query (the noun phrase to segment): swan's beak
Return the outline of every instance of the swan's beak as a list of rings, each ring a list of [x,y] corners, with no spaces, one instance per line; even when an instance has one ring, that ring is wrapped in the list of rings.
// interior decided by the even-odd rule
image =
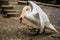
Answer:
[[[22,23],[22,16],[19,20],[20,23]]]
[[[24,14],[22,14],[19,18],[19,22],[22,23],[22,19],[24,18]]]

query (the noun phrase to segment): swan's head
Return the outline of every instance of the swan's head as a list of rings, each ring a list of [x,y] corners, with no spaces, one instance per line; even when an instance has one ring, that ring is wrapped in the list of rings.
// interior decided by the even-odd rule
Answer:
[[[23,19],[30,11],[31,13],[31,7],[29,6],[25,6],[23,9],[21,14],[19,18],[20,22],[21,24]]]

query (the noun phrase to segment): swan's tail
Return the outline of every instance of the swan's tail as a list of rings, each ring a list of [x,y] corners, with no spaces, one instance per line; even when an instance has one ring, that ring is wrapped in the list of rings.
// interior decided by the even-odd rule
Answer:
[[[55,27],[51,24],[47,26],[49,28],[53,30],[57,33],[59,32],[54,28]]]

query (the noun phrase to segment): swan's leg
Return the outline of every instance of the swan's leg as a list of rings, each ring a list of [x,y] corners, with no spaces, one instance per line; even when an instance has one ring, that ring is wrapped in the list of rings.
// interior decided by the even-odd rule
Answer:
[[[44,22],[40,17],[40,26],[41,24],[40,28],[40,32],[38,33],[43,33],[44,29]]]
[[[43,33],[44,29],[44,26],[43,23],[40,29],[40,32],[38,33]]]
[[[45,27],[43,30],[43,33],[45,33]]]

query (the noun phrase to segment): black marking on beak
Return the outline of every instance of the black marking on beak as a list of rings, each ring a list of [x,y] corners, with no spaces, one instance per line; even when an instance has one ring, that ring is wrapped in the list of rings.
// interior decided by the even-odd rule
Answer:
[[[20,19],[20,23],[22,23],[22,16]]]

